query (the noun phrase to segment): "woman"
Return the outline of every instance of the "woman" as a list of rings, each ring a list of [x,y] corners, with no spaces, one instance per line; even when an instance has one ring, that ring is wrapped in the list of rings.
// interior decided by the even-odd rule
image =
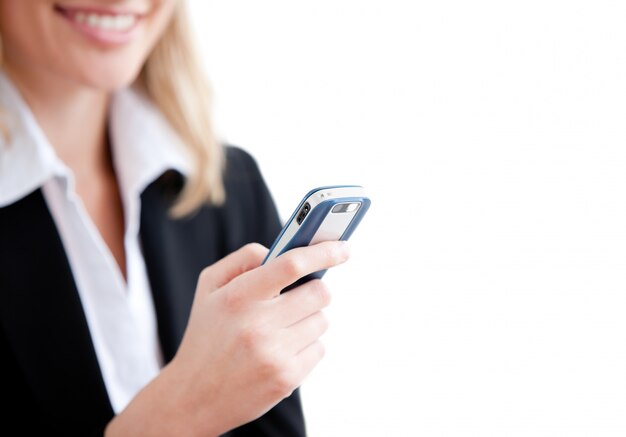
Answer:
[[[303,435],[304,426],[296,388],[324,354],[319,338],[328,326],[321,311],[329,302],[329,293],[320,281],[312,281],[281,296],[280,290],[305,274],[337,265],[348,258],[344,243],[326,243],[292,251],[260,267],[267,250],[255,241],[268,246],[279,231],[279,219],[253,158],[237,148],[218,146],[211,133],[206,104],[206,89],[191,50],[182,3],[176,0],[0,0],[0,35],[2,43],[0,98],[2,138],[0,153],[0,348],[3,427],[17,426],[23,435],[220,435]]]

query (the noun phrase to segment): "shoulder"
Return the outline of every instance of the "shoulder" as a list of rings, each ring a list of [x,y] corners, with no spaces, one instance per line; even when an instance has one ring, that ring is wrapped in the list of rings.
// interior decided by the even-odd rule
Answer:
[[[262,176],[258,165],[254,157],[248,152],[242,148],[232,145],[225,145],[224,148],[225,163],[224,170],[224,175],[225,183],[232,182],[253,182],[262,180]]]
[[[219,205],[206,204],[190,215],[182,218],[173,218],[168,212],[184,184],[183,176],[175,172],[168,172],[146,189],[142,196],[142,214],[144,227],[150,227],[155,222],[171,223],[182,228],[188,235],[204,234],[216,236],[224,240],[222,246],[229,251],[234,250],[249,242],[257,241],[265,245],[269,245],[280,230],[281,223],[270,192],[255,159],[245,149],[232,145],[224,145],[225,158],[223,176],[226,197],[224,203]]]
[[[222,208],[229,224],[246,228],[246,242],[256,241],[266,245],[270,244],[280,229],[280,222],[273,199],[257,163],[251,154],[239,147],[229,145],[225,147],[225,162],[224,181],[226,192],[226,201]]]
[[[253,206],[257,208],[262,207],[273,207],[273,203],[268,189],[263,176],[255,158],[248,152],[242,148],[232,145],[224,145],[224,151],[225,161],[223,177],[226,190],[226,206],[235,204],[246,209]]]
[[[250,153],[239,147],[231,145],[227,145],[224,152],[225,160],[224,173],[223,177],[226,190],[226,202],[225,206],[233,206],[237,205],[238,208],[248,209],[252,207],[257,208],[273,208],[273,203],[268,189],[263,176],[255,159]]]

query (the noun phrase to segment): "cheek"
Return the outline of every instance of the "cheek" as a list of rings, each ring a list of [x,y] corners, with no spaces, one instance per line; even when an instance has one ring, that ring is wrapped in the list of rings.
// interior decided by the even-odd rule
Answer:
[[[46,6],[45,2],[35,0],[31,1],[22,1],[0,0],[0,33],[2,40],[3,54],[6,53],[5,57],[9,57],[23,63],[29,59],[49,59],[52,51],[49,26],[46,22]]]
[[[143,61],[166,32],[170,24],[175,17],[176,13],[176,6],[179,2],[175,0],[165,0],[163,1],[155,1],[153,12],[148,18],[145,24],[145,33],[138,51],[143,52]]]

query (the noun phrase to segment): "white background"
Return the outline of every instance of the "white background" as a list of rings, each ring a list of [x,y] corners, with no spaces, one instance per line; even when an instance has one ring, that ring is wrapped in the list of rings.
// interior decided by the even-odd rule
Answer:
[[[365,185],[373,201],[370,212],[352,238],[353,260],[325,276],[335,299],[328,311],[332,326],[324,338],[328,355],[302,387],[310,436],[625,436],[626,424],[626,1],[313,0],[192,0],[191,7],[203,57],[216,94],[216,124],[222,137],[255,155],[285,220],[307,190],[318,185],[353,183]]]

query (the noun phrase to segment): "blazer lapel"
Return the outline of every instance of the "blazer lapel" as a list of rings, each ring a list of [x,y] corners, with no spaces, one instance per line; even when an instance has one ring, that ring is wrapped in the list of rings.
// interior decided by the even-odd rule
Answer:
[[[77,290],[62,243],[41,191],[37,190],[16,203],[0,209],[0,263],[3,267],[0,279],[0,308],[1,328],[12,351],[14,359],[23,372],[23,376],[50,421],[62,427],[67,424],[74,428],[80,422],[87,428],[99,426],[112,418],[113,413],[101,374]]]
[[[169,362],[175,354],[184,333],[193,301],[198,277],[203,268],[221,258],[227,250],[222,215],[218,209],[209,207],[201,208],[195,215],[181,219],[170,218],[169,211],[175,195],[183,184],[182,176],[171,170],[147,188],[142,195],[142,206],[140,232],[145,263],[151,286],[158,323],[158,330],[165,362]]]

